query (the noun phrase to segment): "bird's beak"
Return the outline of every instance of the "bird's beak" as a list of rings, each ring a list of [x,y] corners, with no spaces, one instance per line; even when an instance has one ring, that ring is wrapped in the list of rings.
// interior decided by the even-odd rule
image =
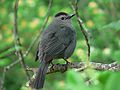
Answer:
[[[73,17],[74,16],[76,15],[74,14],[73,14],[69,16],[65,19],[69,19]]]

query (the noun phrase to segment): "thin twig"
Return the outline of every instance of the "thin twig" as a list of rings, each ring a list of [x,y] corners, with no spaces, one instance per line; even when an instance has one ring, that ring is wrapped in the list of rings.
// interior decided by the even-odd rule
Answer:
[[[10,45],[0,49],[0,53],[4,53],[5,52],[13,47],[13,44],[10,44]]]
[[[48,11],[46,14],[46,17],[42,27],[41,27],[40,31],[43,31],[46,26],[47,23],[49,19],[50,14],[50,10],[52,5],[53,0],[49,0]],[[38,40],[41,34],[41,32],[37,35],[36,36],[31,44],[28,49],[25,53],[24,56],[27,56],[30,51],[35,44]]]
[[[4,90],[4,84],[5,80],[6,68],[4,68],[3,71],[2,80],[1,81],[0,90]]]
[[[48,11],[46,14],[46,18],[43,25],[42,26],[40,30],[40,31],[44,30],[45,27],[48,21],[50,15],[50,11],[52,6],[53,0],[49,0]],[[23,57],[26,57],[29,53],[30,51],[38,40],[40,36],[40,33],[34,36],[37,36],[33,39],[35,40],[32,40],[32,42],[29,47],[27,51],[24,53]],[[7,69],[8,70],[14,66],[22,60],[20,59],[18,60],[17,60],[6,67]]]
[[[15,51],[12,51],[2,56],[0,56],[0,58],[1,60],[7,57],[9,57],[13,55],[14,55]]]
[[[28,79],[29,80],[31,81],[31,79],[29,74],[27,70],[27,67],[24,60],[23,54],[21,50],[22,49],[17,48],[20,46],[21,46],[20,40],[18,34],[18,25],[17,18],[18,4],[19,0],[16,0],[14,8],[14,30],[13,31],[15,44],[15,48],[18,56],[21,61],[21,64],[24,69]]]
[[[71,3],[72,8],[73,8],[75,15],[76,13],[77,20],[81,29],[82,33],[83,34],[86,41],[86,42],[88,49],[88,53],[87,55],[88,59],[88,63],[90,60],[90,46],[88,36],[86,30],[87,32],[87,30],[84,25],[81,18],[80,17],[78,11],[78,0],[76,0],[75,4]]]

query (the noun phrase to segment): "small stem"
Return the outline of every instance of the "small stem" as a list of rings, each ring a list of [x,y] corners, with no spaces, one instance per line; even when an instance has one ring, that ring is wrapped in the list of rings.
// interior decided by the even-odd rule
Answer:
[[[85,39],[87,47],[88,47],[87,56],[87,64],[89,67],[90,57],[90,46],[88,37],[87,30],[85,27],[85,25],[84,25],[82,20],[79,15],[78,10],[78,0],[76,0],[75,4],[70,3],[72,4],[71,5],[73,9],[75,14],[76,14],[77,20],[81,29],[81,31]]]
[[[18,27],[17,16],[18,6],[19,0],[16,0],[14,8],[14,28],[13,32],[15,44],[15,48],[19,59],[21,62],[21,64],[23,68],[24,69],[28,79],[28,80],[32,81],[31,80],[29,73],[28,73],[26,64],[24,60],[23,54],[21,50],[22,49],[17,48],[20,46],[21,46],[21,45],[18,33]]]

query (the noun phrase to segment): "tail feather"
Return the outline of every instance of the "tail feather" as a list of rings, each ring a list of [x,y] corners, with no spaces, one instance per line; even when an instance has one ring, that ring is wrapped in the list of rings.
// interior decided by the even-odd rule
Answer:
[[[48,69],[48,67],[50,63],[49,62],[45,62],[44,60],[42,61],[37,74],[34,81],[33,86],[33,88],[38,89],[44,88],[43,87],[45,79],[45,75]]]

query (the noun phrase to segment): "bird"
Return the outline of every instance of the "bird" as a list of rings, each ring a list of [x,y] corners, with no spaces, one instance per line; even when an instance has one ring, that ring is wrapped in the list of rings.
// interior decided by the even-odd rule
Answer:
[[[76,15],[75,14],[69,15],[68,13],[64,12],[59,12],[56,14],[55,15],[53,19],[46,29],[44,30],[43,31],[41,35],[40,40],[38,47],[36,51],[37,53],[36,52],[36,57],[35,61],[39,60],[40,61],[40,65],[37,74],[36,72],[35,81],[34,79],[32,87],[36,89],[42,89],[44,85],[45,78],[46,72],[47,74],[48,67],[52,62],[54,60],[60,59],[64,59],[66,62],[67,65],[68,63],[67,59],[72,55],[75,49],[76,45],[76,33],[73,27],[71,20],[72,17]]]

